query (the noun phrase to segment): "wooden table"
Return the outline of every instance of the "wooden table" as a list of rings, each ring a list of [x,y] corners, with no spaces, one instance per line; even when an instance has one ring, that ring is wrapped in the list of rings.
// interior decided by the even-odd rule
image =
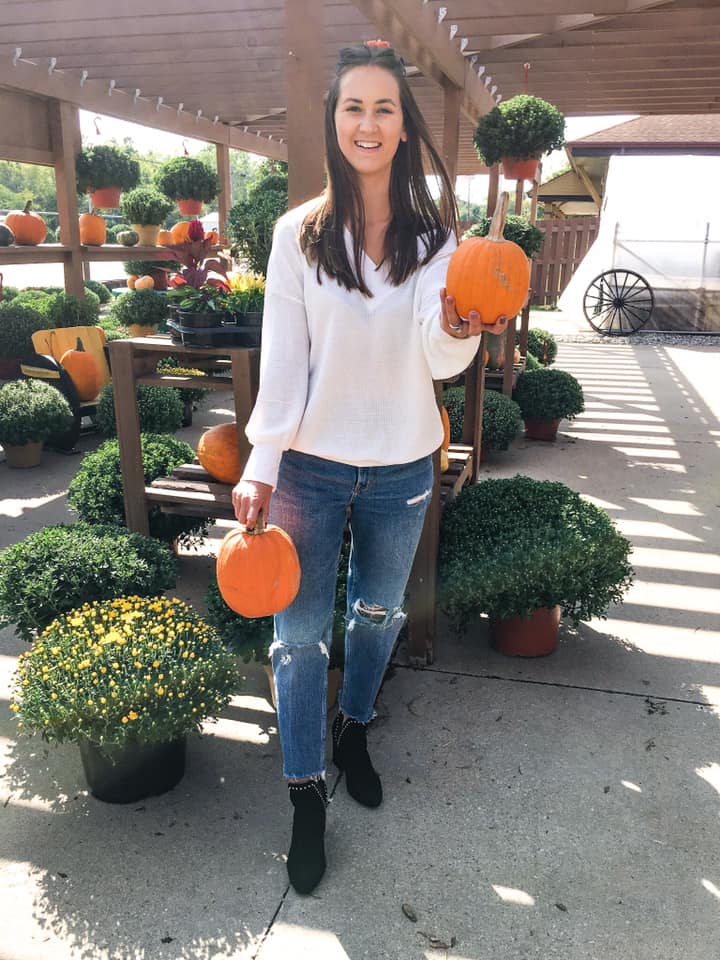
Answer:
[[[181,387],[198,386],[208,389],[233,390],[241,463],[249,457],[250,447],[244,429],[257,396],[259,377],[259,349],[239,347],[203,348],[183,346],[164,336],[112,341],[109,345],[117,428],[124,493],[126,523],[128,529],[149,535],[148,511],[152,502],[158,502],[166,509],[181,513],[193,513],[200,509],[203,516],[226,517],[229,492],[227,485],[215,485],[224,489],[221,496],[208,487],[198,489],[194,507],[180,489],[161,491],[145,484],[141,450],[139,417],[136,399],[136,386],[142,384]],[[179,367],[198,367],[222,374],[187,377],[169,376],[155,370],[157,363],[164,356],[177,357]]]

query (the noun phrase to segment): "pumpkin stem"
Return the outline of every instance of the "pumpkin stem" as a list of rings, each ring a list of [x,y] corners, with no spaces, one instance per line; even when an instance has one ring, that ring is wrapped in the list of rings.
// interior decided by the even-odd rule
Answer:
[[[24,206],[23,213],[25,214],[29,214],[31,210],[32,206],[32,201],[30,198],[26,203],[25,208]]]
[[[77,337],[76,342],[76,348],[75,346],[76,351],[84,352],[84,347],[82,341],[80,337]]]
[[[510,197],[508,191],[504,191],[499,194],[496,206],[488,233],[488,239],[495,241],[500,241],[504,240],[503,230],[504,230]]]
[[[261,534],[265,532],[265,520],[262,508],[261,508],[258,513],[255,525],[253,529],[249,529],[248,530],[246,526],[246,532],[251,535],[257,535]]]

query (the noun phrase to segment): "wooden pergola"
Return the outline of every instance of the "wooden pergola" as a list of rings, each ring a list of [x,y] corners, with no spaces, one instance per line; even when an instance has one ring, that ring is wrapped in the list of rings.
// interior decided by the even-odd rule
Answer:
[[[720,110],[720,0],[422,0],[212,0],[200,10],[195,0],[161,0],[150,8],[144,0],[94,0],[6,0],[0,6],[0,159],[55,165],[62,244],[0,250],[0,263],[63,260],[68,292],[83,294],[83,273],[90,259],[118,257],[111,249],[92,252],[80,246],[75,185],[75,156],[80,144],[80,108],[215,144],[221,182],[220,223],[223,228],[231,202],[229,149],[237,149],[288,161],[291,206],[321,191],[323,184],[323,102],[340,46],[378,37],[389,40],[405,59],[411,86],[452,175],[484,173],[471,141],[477,120],[499,101],[527,91],[555,103],[566,115],[712,113]],[[434,565],[440,499],[436,498],[414,577],[415,637],[411,639],[411,656],[432,659]],[[474,398],[464,439],[479,444],[483,378],[473,366],[466,385]],[[494,206],[499,174],[492,170],[489,206]],[[161,251],[134,248],[136,256],[161,256]]]

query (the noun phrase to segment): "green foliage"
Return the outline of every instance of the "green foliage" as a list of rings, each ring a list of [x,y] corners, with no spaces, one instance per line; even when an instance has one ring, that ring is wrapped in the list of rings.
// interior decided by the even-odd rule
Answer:
[[[13,299],[17,296],[19,292],[19,288],[12,286],[8,285],[4,285],[0,294],[0,303],[9,301]]]
[[[112,294],[106,284],[95,280],[86,280],[84,283],[85,290],[94,293],[99,299],[100,306],[109,302],[112,298]]]
[[[60,391],[41,380],[30,379],[10,381],[0,388],[0,444],[21,446],[29,442],[43,442],[52,436],[65,434],[73,425],[73,413],[67,400]]]
[[[129,335],[129,331],[124,326],[120,324],[109,314],[99,316],[97,325],[103,329],[107,343],[119,339],[127,339]]]
[[[140,167],[138,162],[124,149],[112,144],[99,144],[92,146],[84,147],[79,153],[76,159],[77,188],[79,193],[85,193],[86,189],[94,190],[109,187],[119,187],[123,190],[129,190],[137,185],[140,179]]]
[[[0,552],[0,621],[2,625],[14,624],[18,635],[28,641],[59,616],[74,608],[99,599],[110,599],[128,593],[144,596],[155,596],[176,585],[176,559],[165,545],[119,526],[81,523],[45,527]]]
[[[177,390],[168,387],[140,384],[136,389],[140,428],[143,433],[166,434],[173,434],[182,426],[183,412],[183,403]],[[100,395],[96,412],[99,429],[107,436],[116,436],[116,428],[113,385],[109,383],[104,386]]]
[[[173,270],[177,270],[180,265],[177,261],[170,260],[140,261],[130,260],[125,262],[124,267],[125,273],[129,276],[139,276],[151,274],[155,271],[162,269]]]
[[[47,225],[46,231],[46,235],[43,241],[44,244],[55,243],[59,242],[59,227],[57,231],[51,227]]]
[[[504,394],[499,391],[485,389],[484,395],[483,412],[482,446],[488,449],[505,450],[515,438],[522,426],[522,422],[518,405]],[[464,416],[465,386],[447,388],[444,393],[443,402],[448,412],[451,430],[451,442],[456,443],[462,442],[462,432]]]
[[[532,327],[528,331],[528,339],[527,348],[528,354],[532,354],[541,364],[549,366],[553,364],[556,358],[558,350],[557,343],[553,335],[544,329]],[[520,343],[520,332],[517,330],[515,338],[516,345]]]
[[[288,200],[287,189],[287,177],[279,173],[268,175],[261,180],[249,191],[247,199],[236,204],[230,209],[228,219],[228,230],[233,244],[237,246],[242,257],[246,259],[252,271],[265,275],[271,247],[273,230],[277,220],[287,209]]]
[[[220,181],[214,170],[204,162],[193,157],[177,156],[166,161],[160,168],[154,178],[154,182],[159,191],[174,200],[189,199],[205,202],[213,201],[220,193]]]
[[[107,227],[107,234],[109,242],[119,242],[117,239],[118,234],[124,232],[131,231],[132,227],[128,224],[122,222]]]
[[[92,326],[97,325],[100,301],[97,295],[90,290],[86,290],[84,298],[80,298],[62,292],[51,295],[47,303],[46,314],[49,326],[59,328],[78,326]]]
[[[170,291],[170,302],[180,310],[195,313],[203,313],[223,315],[228,313],[228,294],[220,287],[205,282],[199,287],[193,287],[189,283]]]
[[[205,372],[196,368],[186,368],[177,365],[177,361],[171,357],[164,357],[157,364],[157,372],[172,376],[206,376]],[[189,387],[176,388],[179,395],[183,403],[195,404],[203,400],[207,395],[209,391],[201,387]]]
[[[115,323],[128,327],[132,324],[149,325],[161,324],[167,317],[168,302],[164,294],[153,289],[131,290],[116,297],[108,310]]]
[[[464,419],[464,410],[465,386],[447,387],[443,395],[443,404],[447,410],[450,424],[450,438],[452,443],[461,443]]]
[[[238,314],[253,312],[261,313],[264,307],[265,287],[265,281],[263,277],[250,274],[246,274],[237,281],[233,281],[231,285],[231,291],[226,298],[226,304],[231,313]]]
[[[519,376],[512,396],[519,406],[523,419],[533,419],[550,421],[563,418],[572,419],[584,410],[584,397],[581,385],[572,375],[565,371],[545,368],[537,370],[528,370]]]
[[[504,238],[517,244],[529,258],[533,258],[542,246],[545,234],[523,217],[510,214],[506,217],[506,222],[503,232]],[[484,237],[488,234],[492,218],[483,217],[464,233],[463,239],[476,236]]]
[[[261,618],[246,618],[234,612],[223,600],[214,576],[204,598],[207,609],[207,620],[215,629],[225,644],[245,662],[253,661],[263,664],[269,664],[268,650],[273,640],[273,620],[272,616]],[[345,620],[347,604],[347,578],[350,553],[350,543],[343,543],[339,561],[332,629],[329,668],[340,667],[344,664],[344,650]]]
[[[485,613],[493,617],[528,616],[535,608],[561,606],[565,617],[574,622],[605,616],[608,604],[619,601],[632,582],[633,572],[628,560],[631,543],[617,531],[606,512],[560,483],[517,476],[511,479],[492,479],[466,487],[445,509],[441,522],[439,557],[439,591],[441,606],[461,629]]]
[[[120,207],[123,217],[132,224],[145,225],[151,225],[162,224],[165,219],[174,207],[173,201],[152,187],[138,187],[121,196]]]
[[[22,210],[27,200],[32,198],[35,211],[42,211],[42,215],[48,225],[57,226],[57,217],[48,216],[47,211],[57,211],[56,185],[53,167],[36,164],[27,164],[11,161],[0,161],[0,206],[4,208]]]
[[[480,158],[487,166],[492,166],[506,156],[519,159],[539,158],[547,152],[563,146],[565,134],[565,122],[562,113],[554,106],[539,98],[525,94],[520,94],[500,103],[481,118],[476,129],[473,141]]]
[[[220,714],[239,685],[237,663],[208,625],[184,602],[174,598],[146,598],[130,596],[102,601],[72,611],[52,623],[20,661],[15,679],[14,699],[11,706],[27,732],[40,732],[45,740],[63,742],[87,739],[101,747],[169,741],[199,729],[203,718]]]
[[[21,301],[21,294],[15,297],[10,301],[0,302],[0,357],[9,358],[18,357],[20,358],[35,353],[31,338],[32,334],[49,326],[41,312],[28,304]]]
[[[525,367],[526,371],[533,370],[542,369],[543,367],[542,363],[528,350],[525,360]]]
[[[68,494],[68,503],[81,519],[93,523],[125,525],[125,516],[118,440],[110,439],[84,457],[78,471],[70,483]],[[142,459],[146,486],[157,478],[169,476],[176,466],[193,461],[195,452],[191,446],[166,434],[141,434]],[[157,505],[151,505],[149,512],[150,535],[171,543],[176,537],[182,542],[189,543],[202,538],[207,532],[208,518],[194,518],[162,513]]]

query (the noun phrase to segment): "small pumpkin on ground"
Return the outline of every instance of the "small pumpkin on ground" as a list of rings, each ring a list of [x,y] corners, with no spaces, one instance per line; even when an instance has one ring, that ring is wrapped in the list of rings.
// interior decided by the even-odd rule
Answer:
[[[197,449],[198,460],[204,469],[219,482],[234,484],[239,481],[243,469],[240,460],[237,429],[237,424],[233,422],[214,426],[205,431],[200,438]]]
[[[101,246],[106,242],[107,232],[106,223],[103,217],[92,212],[87,212],[80,215],[79,222],[80,241],[82,245],[91,246]]]
[[[66,351],[60,359],[61,366],[66,370],[76,389],[81,402],[88,402],[96,398],[103,384],[103,376],[97,359],[91,354],[85,351],[81,338],[77,337],[76,347]]]
[[[47,235],[47,227],[42,217],[32,211],[32,200],[28,200],[23,210],[12,210],[5,216],[5,224],[14,233],[15,241],[18,245],[39,245],[44,241]]]
[[[134,289],[138,290],[151,289],[155,288],[155,281],[153,277],[149,275],[144,275],[139,277],[135,280]]]
[[[127,287],[130,289],[135,289],[135,285],[138,279],[139,279],[137,275],[130,275],[127,279]]]
[[[224,538],[219,550],[216,565],[217,584],[224,601],[231,609],[245,617],[255,618],[273,615],[284,609],[292,603],[299,589],[301,572],[298,555],[290,537],[284,530],[272,524],[265,525],[261,512],[253,530],[248,530],[241,526],[228,532]]]

